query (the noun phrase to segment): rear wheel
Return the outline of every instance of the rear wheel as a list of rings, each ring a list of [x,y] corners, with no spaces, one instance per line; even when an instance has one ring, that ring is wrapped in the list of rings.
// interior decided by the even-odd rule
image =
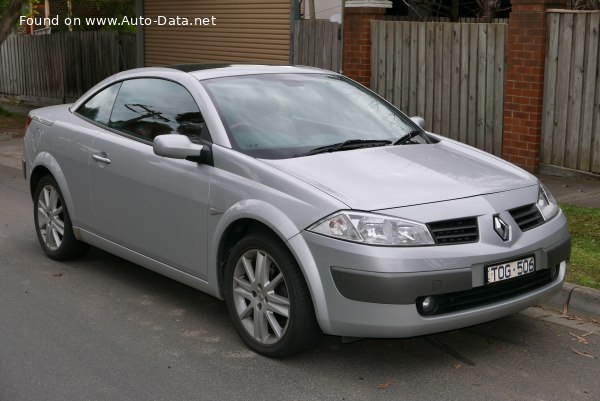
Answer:
[[[242,239],[232,250],[229,256],[226,268],[226,299],[229,312],[238,333],[246,344],[256,352],[271,357],[282,357],[291,355],[310,348],[317,344],[322,334],[316,320],[310,294],[303,276],[297,263],[289,251],[278,238],[267,233],[255,232]]]
[[[34,194],[34,216],[36,232],[40,243],[47,256],[56,260],[64,260],[76,257],[82,255],[90,246],[77,240],[74,235],[68,211],[59,188],[53,177],[49,176],[45,176],[40,179]]]

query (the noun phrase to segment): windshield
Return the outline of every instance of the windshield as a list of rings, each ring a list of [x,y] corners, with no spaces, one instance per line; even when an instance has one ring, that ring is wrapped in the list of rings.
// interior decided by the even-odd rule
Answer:
[[[218,78],[202,81],[219,113],[234,149],[257,158],[279,159],[307,155],[314,149],[356,140],[379,141],[392,144],[402,138],[410,138],[406,143],[428,143],[427,139],[416,124],[397,110],[391,107],[374,95],[346,78],[337,75],[307,74],[264,74]],[[415,136],[415,130],[422,133]],[[344,150],[341,146],[335,150]]]

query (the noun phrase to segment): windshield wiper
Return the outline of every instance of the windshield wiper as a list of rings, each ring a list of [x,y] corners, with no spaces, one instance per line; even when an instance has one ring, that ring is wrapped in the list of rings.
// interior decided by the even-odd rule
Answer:
[[[416,137],[420,135],[423,132],[420,130],[416,130],[408,133],[404,135],[399,139],[392,144],[395,145],[399,145],[403,144]]]
[[[393,142],[389,140],[370,140],[356,139],[346,140],[346,141],[329,145],[318,147],[313,149],[308,152],[301,155],[302,156],[307,156],[316,154],[347,150],[369,147],[389,145]]]

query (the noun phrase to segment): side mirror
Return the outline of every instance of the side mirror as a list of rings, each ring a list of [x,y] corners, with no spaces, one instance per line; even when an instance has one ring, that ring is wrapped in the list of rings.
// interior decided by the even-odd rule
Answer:
[[[154,138],[153,145],[153,150],[156,155],[176,159],[184,159],[188,158],[195,159],[199,159],[204,146],[192,143],[187,136],[178,134],[167,134],[165,135],[159,135]]]
[[[423,117],[418,116],[414,116],[409,118],[422,129],[425,130],[425,121]]]

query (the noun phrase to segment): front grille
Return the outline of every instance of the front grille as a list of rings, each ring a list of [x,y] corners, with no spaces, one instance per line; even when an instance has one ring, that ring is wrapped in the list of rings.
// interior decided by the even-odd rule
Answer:
[[[544,218],[535,204],[531,204],[509,210],[509,212],[522,231],[524,232],[540,225],[544,223]]]
[[[477,242],[479,238],[478,226],[476,217],[472,217],[466,218],[433,222],[428,224],[428,227],[432,234],[436,244],[443,245],[460,244]]]
[[[468,309],[500,301],[526,293],[548,284],[558,276],[557,271],[553,277],[551,269],[544,269],[525,276],[499,283],[478,287],[468,290],[452,293],[437,295],[433,296],[436,307],[432,312],[424,313],[421,307],[421,303],[425,297],[419,297],[416,301],[418,311],[421,315],[426,316],[439,315]]]

